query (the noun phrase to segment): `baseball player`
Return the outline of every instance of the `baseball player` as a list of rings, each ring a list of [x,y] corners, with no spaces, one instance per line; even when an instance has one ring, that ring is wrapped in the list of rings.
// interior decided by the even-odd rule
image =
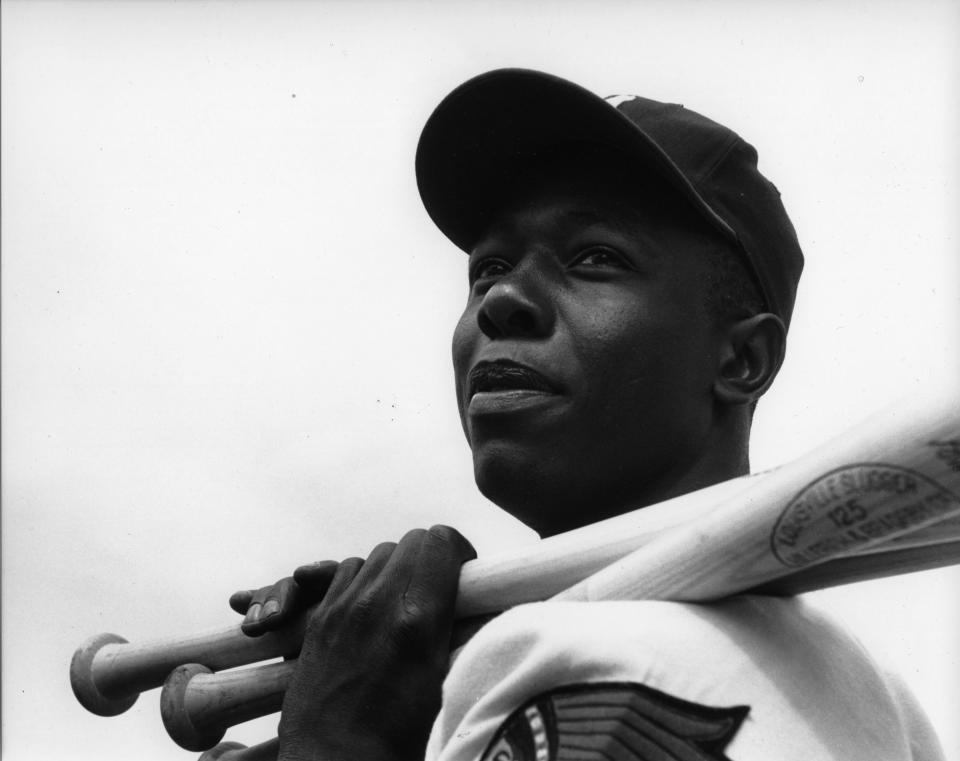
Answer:
[[[748,442],[754,407],[779,372],[803,257],[776,188],[758,172],[756,151],[734,132],[690,110],[637,97],[602,98],[555,76],[524,70],[499,70],[471,79],[447,96],[426,123],[417,154],[417,179],[427,212],[451,241],[469,255],[469,297],[453,338],[455,386],[478,486],[492,501],[546,537],[749,473]],[[436,527],[376,547],[368,558],[312,564],[270,587],[235,594],[231,601],[252,636],[281,625],[306,604],[322,601],[310,619],[296,674],[285,698],[279,730],[281,759],[439,759],[443,761],[678,760],[928,761],[942,757],[931,729],[911,698],[851,637],[798,600],[743,595],[711,606],[664,602],[546,603],[516,607],[482,628],[457,654],[451,667],[453,606],[461,563],[475,555],[467,540],[450,528]]]

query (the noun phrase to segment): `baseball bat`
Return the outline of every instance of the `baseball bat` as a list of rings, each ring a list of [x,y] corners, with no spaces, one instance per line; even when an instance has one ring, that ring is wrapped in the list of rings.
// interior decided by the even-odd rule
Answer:
[[[902,407],[877,416],[794,463],[764,476],[698,519],[661,532],[644,545],[552,598],[561,600],[656,599],[707,601],[756,588],[776,591],[776,580],[788,577],[779,589],[794,591],[957,562],[956,528],[960,520],[960,465],[953,454],[960,431],[960,406],[950,397],[934,403]],[[270,683],[274,692],[269,700],[258,690],[256,669],[233,683],[238,691],[225,703],[261,700],[277,711],[294,664],[281,664],[272,674],[282,675]],[[190,711],[183,698],[192,692],[188,686],[178,698],[180,721],[167,727],[177,742],[195,741],[182,732]],[[203,717],[214,722],[203,729],[222,736],[228,723],[219,723],[215,709]],[[211,675],[208,683],[194,685],[197,698],[217,684],[218,677]]]
[[[934,542],[943,551],[936,554],[929,552],[929,546],[917,545],[889,553],[877,552],[829,561],[781,578],[776,582],[752,591],[763,594],[798,594],[841,584],[870,580],[900,573],[908,573],[940,567],[960,562],[960,541]],[[277,737],[248,748],[238,743],[225,742],[202,754],[197,761],[275,761],[279,746]],[[287,662],[279,665],[285,666],[292,677],[293,663]],[[877,560],[874,565],[863,562],[869,559]],[[281,702],[277,702],[274,711],[279,710]],[[282,702],[282,691],[279,696]]]
[[[197,663],[179,666],[165,682],[161,695],[161,713],[168,736],[186,750],[204,750],[219,742],[231,726],[280,710],[285,692],[297,666],[297,660],[286,660],[223,673],[214,673]],[[772,595],[793,595],[839,585],[946,566],[960,563],[960,528],[955,521],[946,521],[943,536],[933,536],[930,530],[919,530],[928,537],[925,543],[886,543],[887,549],[838,558],[795,571],[772,582],[745,592]]]
[[[720,486],[740,495],[730,498],[708,516],[673,532],[659,527],[660,536],[626,558],[615,562],[565,593],[562,599],[606,599],[651,597],[694,600],[715,598],[767,583],[796,569],[824,562],[827,558],[862,551],[957,514],[959,502],[955,494],[960,466],[957,462],[957,403],[952,399],[924,408],[893,410],[797,462],[756,479],[739,479]],[[697,571],[695,557],[704,556],[707,570]]]
[[[744,490],[757,476],[747,476],[722,483],[524,547],[466,563],[461,573],[457,602],[457,617],[466,618],[500,611],[513,605],[545,599],[581,580],[637,547],[658,533],[706,512],[720,501]],[[141,691],[161,686],[168,675],[181,664],[198,663],[216,671],[298,653],[306,615],[283,630],[252,638],[242,633],[239,623],[186,636],[160,638],[135,644],[115,634],[99,634],[85,641],[75,653],[70,666],[70,680],[76,698],[87,710],[102,716],[118,715],[133,705]]]

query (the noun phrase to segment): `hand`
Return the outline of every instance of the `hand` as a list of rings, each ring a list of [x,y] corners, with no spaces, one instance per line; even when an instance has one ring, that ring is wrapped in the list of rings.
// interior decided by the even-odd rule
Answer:
[[[452,528],[440,526],[408,533],[400,542],[377,545],[365,562],[353,557],[339,564],[320,604],[311,612],[296,672],[286,692],[279,729],[280,744],[279,761],[355,761],[410,761],[423,758],[430,728],[440,708],[442,682],[448,666],[454,607],[461,564],[476,555],[470,543]]]
[[[230,597],[229,604],[234,611],[245,616],[240,629],[249,636],[256,637],[287,625],[305,610],[323,599],[339,565],[333,561],[320,561],[297,569],[292,577],[286,577],[271,585],[254,590],[237,591]]]

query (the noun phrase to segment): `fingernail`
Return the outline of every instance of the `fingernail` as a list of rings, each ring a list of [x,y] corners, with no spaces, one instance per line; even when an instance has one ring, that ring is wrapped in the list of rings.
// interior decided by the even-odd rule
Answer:
[[[262,607],[260,603],[253,603],[248,609],[245,619],[249,623],[259,620],[261,613],[261,607]]]
[[[263,606],[261,614],[261,618],[268,618],[279,612],[280,606],[276,600],[270,599]]]

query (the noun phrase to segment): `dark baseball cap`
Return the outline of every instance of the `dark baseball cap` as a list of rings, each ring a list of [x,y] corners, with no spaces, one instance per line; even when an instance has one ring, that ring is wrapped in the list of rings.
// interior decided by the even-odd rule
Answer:
[[[757,151],[731,130],[685,107],[632,96],[604,99],[571,82],[546,73],[521,69],[501,69],[482,74],[457,87],[436,108],[423,129],[416,154],[417,183],[424,205],[439,229],[458,247],[468,252],[475,244],[509,187],[518,165],[542,155],[561,152],[566,145],[597,145],[624,155],[632,164],[665,178],[722,235],[739,249],[757,280],[769,310],[789,324],[804,259],[797,238],[775,186],[757,171]]]

